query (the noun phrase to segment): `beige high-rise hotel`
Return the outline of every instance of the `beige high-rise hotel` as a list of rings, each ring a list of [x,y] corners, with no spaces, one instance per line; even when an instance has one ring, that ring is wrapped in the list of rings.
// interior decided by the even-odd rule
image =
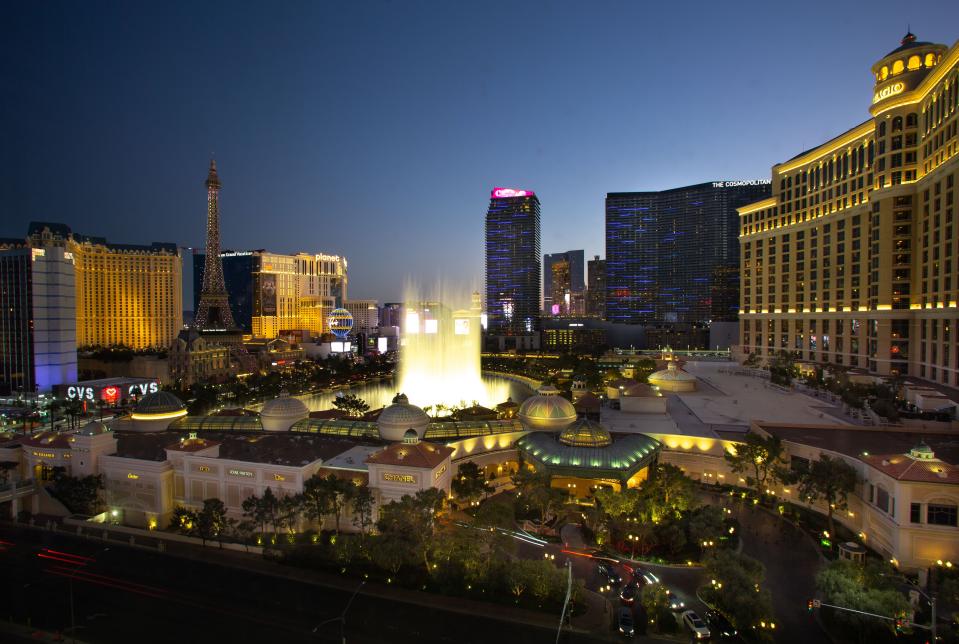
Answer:
[[[957,127],[959,108],[959,41],[951,47],[920,41],[908,33],[899,46],[872,66],[875,83],[869,106],[870,118],[830,140],[772,167],[773,197],[740,208],[741,280],[740,313],[742,350],[766,357],[783,350],[800,352],[801,359],[867,369],[878,374],[899,374],[923,378],[951,386],[959,386],[959,249],[957,245],[956,197],[959,172]]]

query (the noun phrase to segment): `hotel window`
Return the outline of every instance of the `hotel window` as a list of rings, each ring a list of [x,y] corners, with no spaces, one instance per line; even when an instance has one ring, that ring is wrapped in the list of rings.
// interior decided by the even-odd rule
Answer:
[[[890,511],[890,499],[888,491],[879,485],[876,489],[875,505],[884,512],[889,513]]]
[[[910,522],[916,524],[921,523],[921,503],[912,503],[910,507]]]
[[[939,525],[957,527],[957,505],[934,504],[930,503],[927,507],[927,523],[931,525]]]

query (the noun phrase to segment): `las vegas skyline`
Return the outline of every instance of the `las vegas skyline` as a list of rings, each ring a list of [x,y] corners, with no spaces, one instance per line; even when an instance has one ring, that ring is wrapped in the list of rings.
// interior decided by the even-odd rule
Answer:
[[[482,286],[482,221],[492,186],[532,189],[543,203],[543,252],[583,248],[587,256],[604,255],[603,200],[607,191],[658,190],[705,181],[769,178],[769,166],[839,133],[834,125],[865,120],[873,81],[868,66],[897,43],[908,25],[921,39],[951,44],[959,8],[942,1],[912,17],[898,4],[881,2],[868,11],[814,2],[795,12],[763,5],[666,7],[557,5],[552,11],[501,4],[471,8],[375,3],[359,7],[287,6],[230,11],[231,5],[192,7],[21,5],[9,12],[2,29],[11,97],[4,102],[5,122],[19,124],[5,135],[0,166],[0,236],[22,237],[30,220],[63,222],[80,232],[127,244],[163,241],[202,248],[205,210],[204,176],[210,155],[216,156],[223,182],[223,247],[342,254],[350,261],[350,298],[399,299],[406,277]],[[803,34],[820,33],[820,47],[810,47]],[[769,28],[778,20],[791,23],[787,34]]]

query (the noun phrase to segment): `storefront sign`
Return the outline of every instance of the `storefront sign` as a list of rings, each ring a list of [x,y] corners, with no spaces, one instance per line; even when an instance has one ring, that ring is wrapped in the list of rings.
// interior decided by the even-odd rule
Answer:
[[[92,387],[70,386],[67,389],[67,398],[71,400],[85,400],[94,401],[94,390]]]
[[[404,475],[392,473],[384,473],[382,478],[386,481],[394,482],[415,484],[416,480],[414,476],[410,475]]]
[[[440,478],[446,471],[448,467],[444,464],[434,475],[434,480],[436,480]]]
[[[255,477],[254,472],[235,469],[230,469],[229,472],[230,475],[242,477]]]
[[[132,473],[128,473],[127,476],[128,479],[136,480],[140,478],[139,475]]]
[[[158,383],[152,381],[151,383],[135,384],[129,386],[128,391],[128,395],[134,396],[145,395],[149,393],[156,393],[159,389]]]
[[[56,458],[56,454],[48,452],[32,451],[33,456],[43,458],[47,458],[51,459]]]

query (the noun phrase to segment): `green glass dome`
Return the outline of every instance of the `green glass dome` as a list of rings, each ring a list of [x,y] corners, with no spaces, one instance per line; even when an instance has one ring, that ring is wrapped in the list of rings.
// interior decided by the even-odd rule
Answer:
[[[563,444],[574,447],[588,447],[592,448],[609,446],[612,442],[611,436],[608,430],[598,423],[587,419],[581,419],[565,430],[560,435],[558,441]]]

